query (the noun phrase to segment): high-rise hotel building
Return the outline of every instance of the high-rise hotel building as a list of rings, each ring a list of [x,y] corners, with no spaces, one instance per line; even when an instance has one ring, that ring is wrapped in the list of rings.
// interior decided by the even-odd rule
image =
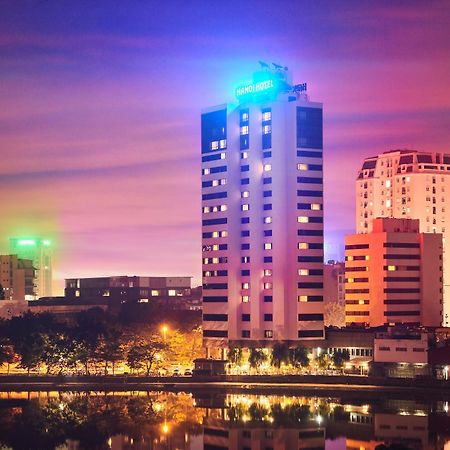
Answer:
[[[450,155],[437,152],[426,152],[407,150],[393,150],[365,159],[356,182],[356,233],[371,233],[373,219],[379,217],[386,217],[419,219],[421,233],[442,233],[443,237],[443,326],[450,326],[450,207],[448,203],[448,196],[450,192]]]
[[[202,207],[203,335],[206,348],[238,345],[245,347],[268,347],[274,341],[286,341],[290,343],[303,340],[322,339],[324,335],[323,312],[323,188],[322,165],[323,157],[322,104],[309,101],[305,93],[306,85],[292,85],[287,69],[267,68],[253,75],[253,81],[236,89],[239,105],[225,104],[203,110],[201,121],[202,183]]]

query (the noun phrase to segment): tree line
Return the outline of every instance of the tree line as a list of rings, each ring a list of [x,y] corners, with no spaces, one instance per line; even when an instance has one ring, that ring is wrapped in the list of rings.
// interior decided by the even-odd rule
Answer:
[[[330,355],[324,352],[320,353],[316,358],[312,358],[309,350],[302,346],[291,347],[286,343],[275,343],[269,352],[259,348],[250,348],[248,356],[248,364],[252,369],[259,370],[263,364],[268,363],[273,367],[279,369],[283,366],[290,366],[295,369],[308,368],[315,365],[318,369],[328,369],[332,367],[338,369],[342,369],[345,363],[351,359],[348,350],[337,351]],[[243,363],[244,357],[242,348],[238,347],[229,348],[228,359],[232,365],[239,366]]]
[[[118,364],[126,364],[131,372],[149,375],[156,365],[181,364],[190,364],[194,358],[200,356],[201,333],[195,326],[187,330],[172,328],[163,336],[160,330],[160,324],[150,321],[146,323],[138,323],[134,322],[124,323],[101,309],[95,308],[80,313],[70,322],[57,320],[54,315],[28,313],[0,323],[0,365],[6,365],[8,373],[11,365],[15,364],[29,373],[39,371],[49,374],[83,373],[87,375],[114,372]]]

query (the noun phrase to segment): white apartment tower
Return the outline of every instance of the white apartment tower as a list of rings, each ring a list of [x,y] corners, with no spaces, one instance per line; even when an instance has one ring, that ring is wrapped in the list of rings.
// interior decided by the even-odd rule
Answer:
[[[446,197],[450,192],[450,155],[436,152],[426,152],[407,150],[396,150],[386,152],[376,156],[365,159],[356,182],[356,227],[357,233],[370,233],[372,229],[372,219],[380,217],[391,217],[396,218],[419,219],[421,233],[443,233],[443,326],[450,326],[450,237],[448,236],[450,224],[450,208]]]
[[[202,183],[202,223],[203,329],[204,343],[207,348],[237,345],[244,347],[270,347],[274,341],[285,341],[291,344],[303,340],[324,339],[323,312],[323,249],[322,104],[309,101],[305,93],[306,84],[293,86],[287,68],[266,68],[254,74],[253,81],[235,90],[239,105],[226,104],[204,110],[201,119]]]

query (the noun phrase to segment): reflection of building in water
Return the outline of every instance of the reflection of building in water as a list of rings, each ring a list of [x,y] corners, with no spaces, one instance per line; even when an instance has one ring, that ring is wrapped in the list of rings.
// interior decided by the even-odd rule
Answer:
[[[227,449],[232,450],[247,450],[266,449],[281,450],[300,449],[300,450],[325,448],[325,428],[319,426],[313,422],[309,424],[301,425],[297,428],[273,428],[273,425],[268,424],[263,429],[260,425],[252,423],[237,425],[232,425],[228,422],[212,421],[208,420],[204,426],[204,450],[211,450]]]
[[[384,441],[401,442],[403,444],[415,449],[431,449],[435,447],[429,443],[428,434],[428,416],[425,415],[395,414],[378,413],[374,415],[374,433],[377,438]]]

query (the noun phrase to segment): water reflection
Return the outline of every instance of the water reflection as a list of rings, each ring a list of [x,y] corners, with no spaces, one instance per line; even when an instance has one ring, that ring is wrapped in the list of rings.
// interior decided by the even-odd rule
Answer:
[[[241,450],[337,449],[366,450],[387,447],[413,449],[444,449],[450,438],[450,420],[447,403],[409,400],[381,399],[358,401],[343,398],[211,393],[166,393],[162,392],[82,393],[51,392],[47,393],[0,393],[0,449],[104,449],[125,450],[130,449]]]

